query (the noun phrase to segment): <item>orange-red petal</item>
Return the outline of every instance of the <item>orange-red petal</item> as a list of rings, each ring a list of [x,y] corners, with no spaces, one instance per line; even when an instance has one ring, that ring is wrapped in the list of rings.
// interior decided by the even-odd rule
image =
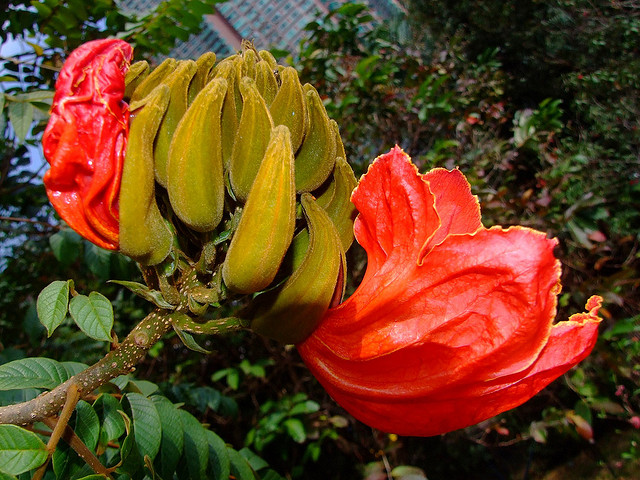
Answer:
[[[597,335],[597,299],[586,306],[590,311],[554,326],[560,267],[552,252],[556,242],[539,232],[521,227],[484,229],[480,223],[478,204],[462,174],[439,169],[421,176],[404,153],[397,148],[375,160],[352,197],[361,214],[356,221],[356,236],[367,252],[369,262],[365,278],[352,297],[328,312],[312,335],[297,347],[307,365],[338,403],[367,424],[390,432],[415,435],[434,435],[473,424],[523,402],[587,355]],[[566,334],[576,338],[573,345],[565,345]]]
[[[52,167],[44,175],[44,183],[51,202],[62,218],[75,230],[83,236],[103,248],[114,249],[118,248],[118,197],[128,131],[129,106],[123,100],[125,87],[124,77],[132,55],[132,47],[122,40],[108,39],[89,42],[74,50],[65,63],[58,78],[49,121],[43,137],[43,148],[45,157]]]

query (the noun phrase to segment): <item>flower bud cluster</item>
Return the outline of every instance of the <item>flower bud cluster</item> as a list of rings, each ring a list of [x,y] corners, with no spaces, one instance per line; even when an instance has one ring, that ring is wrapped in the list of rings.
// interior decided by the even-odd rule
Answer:
[[[279,65],[271,54],[244,43],[242,51],[217,63],[215,54],[209,52],[194,61],[167,59],[153,70],[145,60],[120,69],[120,102],[128,108],[126,145],[119,186],[116,239],[110,245],[141,264],[149,276],[146,282],[164,287],[164,299],[191,316],[204,316],[209,305],[219,306],[226,300],[250,299],[257,295],[248,309],[243,310],[256,331],[286,342],[299,342],[309,334],[331,303],[341,298],[343,291],[344,253],[352,243],[355,209],[349,200],[356,181],[345,154],[336,123],[329,119],[318,92],[309,84],[302,85],[294,68]],[[100,58],[90,58],[95,78],[103,78],[104,52]],[[123,48],[118,42],[109,41],[107,52]],[[53,166],[59,148],[57,143],[48,158]],[[86,80],[78,74],[78,83]],[[95,94],[103,98],[104,90]]]

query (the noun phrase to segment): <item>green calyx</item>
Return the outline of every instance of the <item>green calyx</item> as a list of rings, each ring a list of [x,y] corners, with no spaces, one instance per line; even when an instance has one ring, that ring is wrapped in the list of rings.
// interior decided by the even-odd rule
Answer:
[[[340,300],[343,291],[344,253],[353,241],[354,208],[349,197],[357,182],[347,162],[336,123],[329,119],[318,92],[310,85],[302,85],[294,68],[279,66],[273,56],[246,43],[242,52],[217,62],[214,54],[206,54],[195,61],[166,60],[151,71],[145,61],[133,65],[125,81],[132,114],[120,199],[120,250],[140,263],[162,296],[181,316],[180,326],[190,325],[184,316],[201,324],[234,314],[260,334],[288,343],[300,342],[310,334],[328,307]]]

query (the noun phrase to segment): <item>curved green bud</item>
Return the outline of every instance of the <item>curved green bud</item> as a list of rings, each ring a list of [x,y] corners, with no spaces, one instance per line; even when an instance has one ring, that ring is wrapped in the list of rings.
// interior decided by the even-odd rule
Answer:
[[[306,107],[303,90],[298,77],[297,71],[292,67],[285,67],[280,74],[281,85],[273,101],[270,106],[270,112],[275,125],[284,125],[288,127],[291,133],[291,142],[294,153],[296,153],[302,142],[307,122]]]
[[[225,191],[221,148],[221,111],[227,88],[227,82],[220,77],[208,83],[195,99],[182,118],[175,131],[169,153],[167,171],[167,189],[171,206],[175,214],[191,229],[203,232],[210,231],[216,228],[222,219],[224,207],[224,197]]]
[[[335,135],[324,106],[319,95],[313,86],[306,84],[304,87],[309,123],[308,129],[301,147],[296,156],[295,168],[296,188],[297,192],[309,192],[319,187],[328,177],[333,169],[335,162],[336,144]]]
[[[243,109],[234,144],[229,167],[229,180],[235,197],[241,201],[245,201],[248,195],[262,161],[270,139],[273,122],[267,106],[257,89],[254,81],[246,77],[241,80],[240,89],[244,102]]]
[[[269,51],[265,50],[260,50],[258,53],[259,57],[264,61],[266,61],[272,71],[276,70],[278,65],[276,60],[274,56]]]
[[[335,120],[331,119],[330,123],[333,130],[336,143],[336,157],[340,157],[347,160],[347,156],[345,150],[341,137],[339,130],[339,126]]]
[[[224,166],[228,166],[230,161],[234,143],[242,110],[242,100],[239,89],[241,65],[242,58],[235,56],[225,61],[221,62],[216,68],[214,78],[224,78],[228,84],[227,92],[222,109],[222,153]]]
[[[128,141],[122,176],[119,199],[119,251],[144,265],[154,265],[163,261],[171,251],[173,236],[158,208],[155,195],[153,144],[161,122],[169,103],[170,95],[169,87],[161,85],[145,98],[144,103],[131,117]]]
[[[125,75],[125,91],[124,98],[130,98],[135,90],[145,79],[149,74],[149,70],[150,68],[148,62],[143,60],[131,64]]]
[[[298,269],[298,267],[302,264],[307,252],[309,244],[309,232],[307,228],[300,231],[294,236],[281,267],[281,272],[286,272],[291,273]]]
[[[140,107],[135,103],[142,100],[154,90],[157,86],[161,84],[166,77],[176,69],[177,62],[174,58],[167,58],[157,67],[150,72],[145,78],[135,89],[131,95],[130,106],[130,110],[133,111]]]
[[[197,70],[196,63],[190,60],[179,62],[175,71],[163,80],[163,84],[169,86],[171,91],[171,95],[167,111],[162,120],[158,133],[154,150],[156,180],[163,186],[167,187],[167,167],[170,145],[179,122],[186,111],[188,106],[188,88],[191,81]]]
[[[290,277],[277,289],[260,294],[254,300],[252,309],[255,313],[251,321],[251,327],[255,332],[288,344],[300,343],[311,334],[328,308],[334,303],[338,303],[344,291],[345,258],[338,235],[332,222],[322,208],[318,206],[311,194],[302,194],[301,201],[309,229],[309,244],[303,261]]]
[[[200,56],[196,61],[197,70],[189,86],[188,95],[188,104],[191,105],[200,91],[204,88],[208,81],[208,76],[216,61],[216,54],[212,52],[207,52]]]
[[[259,58],[255,50],[251,47],[247,47],[243,53],[243,58],[241,76],[244,77],[248,77],[252,79],[256,79],[256,65],[259,59]]]
[[[239,223],[231,241],[222,269],[223,280],[228,288],[239,293],[252,293],[265,289],[274,279],[292,239],[295,225],[295,199],[294,160],[289,131],[284,125],[274,128],[260,168],[249,194]]]
[[[328,214],[335,226],[341,240],[342,246],[345,252],[349,249],[354,239],[353,224],[358,211],[350,200],[351,194],[357,183],[354,173],[350,166],[343,157],[338,157],[334,168],[333,177],[327,187],[317,196],[317,202]]]
[[[278,83],[272,68],[270,66],[266,61],[261,61],[256,64],[256,85],[267,106],[270,106],[273,102],[278,91]]]

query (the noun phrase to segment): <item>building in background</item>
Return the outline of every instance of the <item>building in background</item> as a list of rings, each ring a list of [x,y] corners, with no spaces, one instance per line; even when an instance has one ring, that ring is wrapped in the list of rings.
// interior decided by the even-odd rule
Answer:
[[[216,6],[217,14],[205,16],[205,24],[202,32],[188,41],[179,43],[170,55],[176,58],[194,58],[210,50],[221,56],[227,56],[240,49],[242,39],[252,40],[259,49],[273,48],[295,52],[305,35],[304,28],[308,23],[327,14],[331,10],[344,4],[347,0],[229,0]],[[380,22],[406,11],[399,0],[359,0],[368,5],[375,20]],[[140,12],[157,4],[161,0],[130,0],[125,4],[130,8]]]

